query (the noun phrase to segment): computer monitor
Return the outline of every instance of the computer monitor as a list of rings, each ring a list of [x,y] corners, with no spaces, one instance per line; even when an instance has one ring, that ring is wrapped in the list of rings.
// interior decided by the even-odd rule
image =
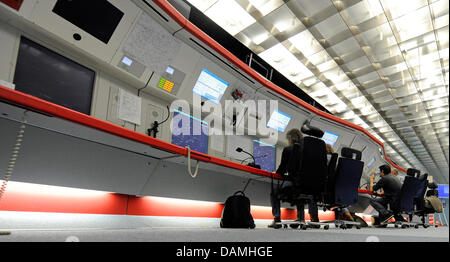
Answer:
[[[53,12],[71,23],[87,32],[107,45],[108,43],[124,15],[124,13],[108,1],[106,0],[84,1],[57,0],[52,12]]]
[[[292,117],[280,111],[276,110],[274,110],[267,124],[267,127],[274,129],[282,133],[284,132],[289,122]]]
[[[340,135],[327,131],[325,131],[323,137],[322,135],[322,140],[325,141],[326,144],[329,144],[333,147],[337,140],[339,136]]]
[[[439,198],[449,198],[449,185],[447,184],[438,184],[438,190]]]
[[[275,171],[276,159],[276,147],[272,145],[266,144],[262,142],[257,140],[253,140],[253,155],[255,159],[255,164],[260,165],[262,170],[265,170],[269,172],[273,172]]]
[[[367,167],[370,168],[376,160],[376,157],[374,157],[367,163]]]
[[[225,81],[221,79],[205,69],[203,69],[199,76],[199,77],[193,89],[193,93],[194,93],[218,105],[222,97],[229,84]]]
[[[56,104],[60,105],[85,114],[90,114],[95,76],[95,72],[36,43],[22,36],[20,43],[14,78],[13,80],[17,90]]]
[[[185,147],[189,146],[191,150],[194,150],[202,153],[207,154],[208,150],[208,132],[209,126],[207,122],[203,121],[185,113],[177,110],[174,111],[172,130],[172,143],[180,146]]]

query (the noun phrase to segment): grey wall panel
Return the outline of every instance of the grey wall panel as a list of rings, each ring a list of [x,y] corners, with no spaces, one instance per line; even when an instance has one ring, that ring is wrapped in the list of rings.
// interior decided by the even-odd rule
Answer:
[[[228,174],[216,172],[204,169],[200,169],[196,178],[192,178],[187,172],[186,165],[170,162],[161,162],[139,195],[146,195],[198,200],[203,200],[217,202],[223,202],[231,195],[237,191],[243,189],[249,179]],[[270,205],[269,197],[270,191],[270,184],[265,182],[255,181],[251,181],[246,191],[246,195],[250,198],[252,205]]]
[[[127,151],[114,148],[31,126],[26,126],[25,135],[21,150],[11,180],[16,181],[97,190],[129,194],[137,194],[149,176],[152,166],[156,165],[157,160]],[[14,143],[19,124],[10,120],[0,119],[0,146],[0,170],[5,171],[9,157],[12,143]]]

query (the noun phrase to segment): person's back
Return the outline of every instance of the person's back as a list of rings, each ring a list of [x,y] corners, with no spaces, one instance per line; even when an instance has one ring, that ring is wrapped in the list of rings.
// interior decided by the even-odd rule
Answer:
[[[391,198],[395,198],[399,193],[401,189],[402,185],[402,184],[399,179],[395,176],[391,174],[389,174],[383,176],[374,187],[374,191],[378,190],[378,189],[382,188],[385,196]]]

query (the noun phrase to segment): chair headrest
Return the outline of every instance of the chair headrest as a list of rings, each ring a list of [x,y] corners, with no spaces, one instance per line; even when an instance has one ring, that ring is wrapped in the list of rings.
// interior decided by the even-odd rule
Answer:
[[[418,176],[419,180],[423,181],[426,180],[427,180],[428,174],[429,173],[425,173],[425,174],[419,177]]]
[[[430,189],[434,189],[438,188],[438,186],[436,182],[432,182],[428,184],[428,188]]]
[[[350,158],[358,160],[361,160],[362,155],[361,151],[347,147],[343,147],[341,150],[341,156],[343,157]]]
[[[412,168],[408,168],[410,169],[407,169],[407,176],[416,177],[418,177],[420,173],[420,171],[416,169]]]
[[[305,123],[302,127],[301,130],[304,134],[320,138],[324,135],[324,132],[318,128],[310,125],[309,123]]]

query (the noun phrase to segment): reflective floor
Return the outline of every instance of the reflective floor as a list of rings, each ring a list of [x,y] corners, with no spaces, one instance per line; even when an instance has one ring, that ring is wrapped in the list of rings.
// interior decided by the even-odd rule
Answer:
[[[449,242],[449,228],[445,226],[437,228],[433,227],[416,229],[412,228],[403,229],[394,227],[382,228],[342,229],[331,226],[329,230],[319,229],[310,229],[305,230],[293,229],[276,229],[266,228],[271,220],[257,220],[255,229],[251,230],[243,229],[220,229],[219,224],[219,219],[207,218],[196,218],[150,217],[96,215],[35,213],[0,212],[0,231],[10,231],[10,235],[0,235],[0,242],[121,242]]]

